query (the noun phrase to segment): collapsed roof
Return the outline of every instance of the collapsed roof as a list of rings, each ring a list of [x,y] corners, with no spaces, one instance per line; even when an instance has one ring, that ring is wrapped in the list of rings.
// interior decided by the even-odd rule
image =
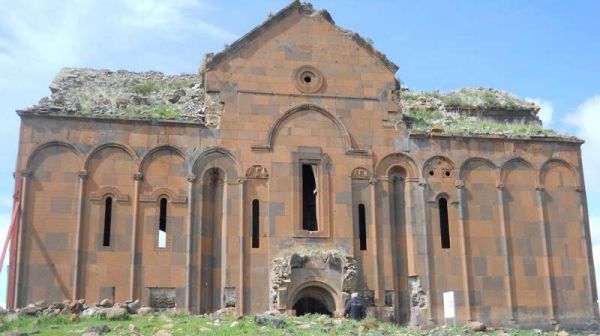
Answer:
[[[224,107],[205,93],[202,70],[200,74],[165,75],[156,71],[143,72],[117,71],[82,68],[63,68],[50,85],[51,96],[42,98],[36,105],[18,112],[23,115],[67,116],[85,118],[172,121],[194,123],[211,127],[218,125],[216,118]],[[465,88],[444,93],[438,92],[413,92],[399,87],[394,93],[394,99],[398,102],[402,117],[395,120],[396,126],[402,122],[411,133],[440,133],[462,135],[498,135],[511,137],[545,136],[571,138],[543,128],[537,114],[540,107],[504,91],[482,88]],[[213,69],[223,60],[236,54],[247,42],[253,39],[294,11],[299,11],[305,15],[320,16],[382,63],[390,72],[395,73],[398,67],[359,35],[337,26],[327,11],[317,11],[309,4],[294,1],[219,53],[207,55],[202,69]]]

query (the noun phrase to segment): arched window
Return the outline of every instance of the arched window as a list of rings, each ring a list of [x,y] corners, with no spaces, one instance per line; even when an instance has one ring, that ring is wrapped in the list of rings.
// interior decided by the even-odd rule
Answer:
[[[450,244],[449,225],[448,216],[447,199],[443,197],[438,200],[439,216],[440,225],[441,243],[441,247],[444,249],[450,249]]]
[[[162,197],[160,200],[159,226],[158,229],[158,248],[166,248],[167,242],[167,198]]]
[[[107,247],[110,246],[111,225],[112,219],[112,205],[113,201],[112,197],[107,197],[105,200],[104,219],[103,242],[103,246]]]
[[[318,169],[316,164],[302,164],[302,198],[303,202],[302,211],[303,230],[310,231],[318,231],[317,210],[317,173]]]
[[[259,248],[259,213],[260,215],[259,200],[255,198],[252,202],[252,219],[251,228],[252,244],[252,248]]]
[[[367,250],[366,224],[366,217],[365,208],[364,204],[359,204],[358,207],[358,214],[359,234],[360,246],[360,250]]]

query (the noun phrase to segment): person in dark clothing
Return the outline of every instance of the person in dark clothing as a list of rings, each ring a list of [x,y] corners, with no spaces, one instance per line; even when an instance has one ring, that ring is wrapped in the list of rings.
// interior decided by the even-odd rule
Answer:
[[[361,320],[366,316],[366,312],[365,305],[362,299],[358,295],[358,293],[352,293],[351,298],[346,304],[344,312],[344,317],[348,317],[357,320]]]

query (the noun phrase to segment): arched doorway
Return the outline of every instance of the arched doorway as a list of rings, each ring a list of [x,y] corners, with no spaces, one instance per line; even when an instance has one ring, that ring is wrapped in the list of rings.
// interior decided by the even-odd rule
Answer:
[[[334,298],[330,292],[324,288],[315,285],[301,289],[295,297],[292,308],[295,310],[297,316],[308,314],[316,314],[333,316],[336,307]]]

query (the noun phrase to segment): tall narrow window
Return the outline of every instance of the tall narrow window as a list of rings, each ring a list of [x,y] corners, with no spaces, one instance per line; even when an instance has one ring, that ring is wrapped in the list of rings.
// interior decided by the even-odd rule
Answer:
[[[450,249],[450,240],[449,227],[448,216],[447,199],[442,197],[438,200],[439,214],[440,227],[441,239],[441,247],[444,249]]]
[[[364,204],[359,204],[358,207],[358,214],[359,234],[360,246],[360,250],[367,250],[366,229],[366,219],[365,208]]]
[[[317,216],[317,185],[316,181],[317,171],[317,164],[303,164],[302,167],[302,210],[303,230],[310,231],[318,231]]]
[[[158,232],[158,248],[166,248],[167,242],[167,198],[161,198],[160,201],[159,225]]]
[[[104,222],[103,239],[103,246],[108,247],[106,246],[110,246],[111,225],[112,219],[112,197],[107,197],[105,200]]]
[[[252,225],[251,229],[252,237],[252,248],[259,248],[259,210],[259,200],[255,199],[252,202]]]

